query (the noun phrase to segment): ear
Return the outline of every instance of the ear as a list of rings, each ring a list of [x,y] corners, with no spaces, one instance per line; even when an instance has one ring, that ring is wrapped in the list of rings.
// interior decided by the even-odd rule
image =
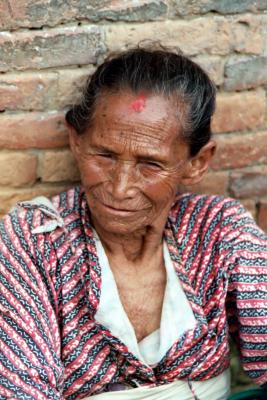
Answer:
[[[67,126],[69,137],[69,142],[70,148],[72,152],[75,159],[77,160],[79,159],[80,147],[80,136],[76,131],[71,125],[67,124]]]
[[[201,181],[210,164],[216,149],[216,142],[212,140],[205,145],[201,148],[197,155],[192,158],[189,161],[188,165],[183,175],[181,183],[186,186],[195,184]]]

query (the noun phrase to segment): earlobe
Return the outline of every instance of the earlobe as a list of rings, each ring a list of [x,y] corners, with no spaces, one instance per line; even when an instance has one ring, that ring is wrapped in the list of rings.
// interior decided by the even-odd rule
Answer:
[[[199,183],[202,179],[209,166],[215,152],[216,148],[216,142],[212,140],[200,149],[199,153],[190,160],[187,167],[182,179],[182,185],[189,186]]]

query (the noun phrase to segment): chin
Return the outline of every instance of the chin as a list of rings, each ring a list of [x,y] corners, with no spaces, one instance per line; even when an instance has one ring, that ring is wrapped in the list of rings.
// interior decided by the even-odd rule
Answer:
[[[94,224],[96,229],[98,228],[108,233],[118,235],[127,235],[131,234],[135,232],[140,234],[140,232],[145,232],[147,226],[151,224],[151,212],[147,212],[147,210],[142,210],[135,212],[129,212],[119,211],[107,208],[101,205],[97,204],[97,207],[91,207],[91,216],[92,214]]]
[[[147,224],[144,220],[138,221],[131,219],[122,219],[106,218],[103,218],[99,219],[95,219],[95,228],[103,229],[105,232],[114,235],[120,235],[127,236],[135,233],[139,233],[139,234],[146,231]]]
[[[121,223],[110,221],[111,222],[106,222],[104,226],[102,227],[104,228],[106,232],[117,235],[124,235],[128,236],[129,234],[133,234],[136,232],[144,231],[147,229],[142,225],[138,224],[134,223],[134,224],[129,223],[125,224],[126,223]]]

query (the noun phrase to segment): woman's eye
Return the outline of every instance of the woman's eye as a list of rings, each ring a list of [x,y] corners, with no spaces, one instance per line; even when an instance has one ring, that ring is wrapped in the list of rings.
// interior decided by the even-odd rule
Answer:
[[[112,159],[113,158],[113,154],[107,153],[99,153],[98,156],[105,158]]]
[[[142,164],[147,167],[149,167],[155,169],[162,169],[162,166],[156,162],[150,161],[143,161]]]

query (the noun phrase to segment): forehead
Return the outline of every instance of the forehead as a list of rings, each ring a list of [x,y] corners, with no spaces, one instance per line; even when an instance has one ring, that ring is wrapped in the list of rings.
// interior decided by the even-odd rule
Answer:
[[[163,96],[151,94],[148,95],[144,93],[136,94],[126,91],[113,94],[107,93],[101,95],[97,102],[93,120],[93,127],[97,128],[96,133],[101,134],[102,138],[108,132],[111,137],[117,136],[121,138],[126,135],[139,140],[153,140],[163,142],[173,142],[174,140],[181,139],[182,128],[177,115],[179,111],[172,100]]]

